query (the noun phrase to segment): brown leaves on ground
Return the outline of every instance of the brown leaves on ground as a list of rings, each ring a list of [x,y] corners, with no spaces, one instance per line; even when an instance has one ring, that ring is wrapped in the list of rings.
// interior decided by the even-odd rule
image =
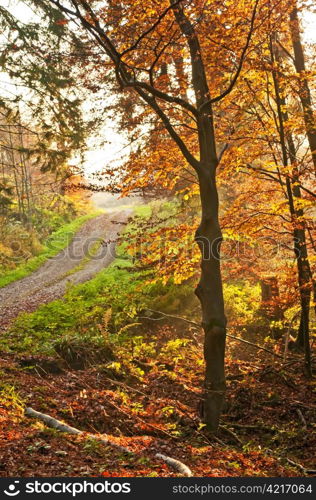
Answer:
[[[289,464],[287,458],[302,465],[307,469],[313,468],[313,449],[316,439],[312,438],[313,418],[316,407],[312,402],[313,386],[305,383],[298,359],[284,367],[276,362],[267,364],[257,359],[252,362],[228,360],[228,389],[226,406],[222,420],[223,425],[217,437],[207,435],[197,416],[203,368],[198,357],[201,348],[184,347],[183,355],[168,363],[148,362],[150,368],[141,380],[120,381],[111,379],[97,367],[84,370],[49,373],[39,369],[41,357],[36,366],[21,368],[19,358],[7,355],[0,360],[2,379],[0,390],[0,476],[122,476],[173,476],[177,475],[153,455],[158,452],[177,458],[189,466],[195,476],[281,476],[302,475],[302,471]],[[47,428],[41,423],[25,418],[22,411],[25,406],[30,406],[89,433],[104,433],[113,441],[133,451],[132,455],[124,454],[112,447],[101,445],[90,438],[66,435]],[[53,366],[47,360],[41,359],[45,366]]]

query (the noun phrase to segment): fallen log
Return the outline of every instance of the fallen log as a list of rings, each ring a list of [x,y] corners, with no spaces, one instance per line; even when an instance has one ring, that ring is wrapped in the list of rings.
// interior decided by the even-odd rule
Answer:
[[[155,456],[163,460],[174,469],[183,475],[188,477],[192,477],[192,473],[191,471],[186,465],[179,461],[168,456],[158,453],[156,453]]]
[[[99,441],[105,445],[113,447],[124,453],[131,454],[135,453],[125,447],[120,446],[107,438],[101,435],[97,435],[85,432],[73,427],[66,424],[58,420],[51,416],[37,411],[29,407],[25,409],[24,415],[29,417],[38,419],[45,423],[47,426],[55,429],[61,432],[64,432],[69,434],[86,436],[86,437],[95,439]],[[184,476],[191,477],[193,476],[192,472],[189,467],[184,464],[178,460],[168,456],[159,453],[155,453],[155,457],[165,462],[177,472]]]

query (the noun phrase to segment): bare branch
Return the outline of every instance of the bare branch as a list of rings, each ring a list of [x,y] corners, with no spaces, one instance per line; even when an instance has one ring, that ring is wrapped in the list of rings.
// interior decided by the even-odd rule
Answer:
[[[190,165],[197,171],[198,171],[200,167],[200,163],[190,152],[181,138],[174,129],[168,117],[161,108],[153,97],[150,96],[140,88],[136,87],[137,93],[142,97],[145,102],[147,102],[160,118],[164,124],[165,127],[172,139],[175,141],[183,155]]]
[[[192,113],[196,116],[198,115],[196,108],[182,98],[175,97],[168,94],[159,90],[147,83],[135,80],[133,81],[129,81],[124,84],[124,87],[142,88],[156,97],[167,102],[178,104],[186,109]]]
[[[156,22],[151,25],[147,30],[140,35],[133,45],[132,45],[126,49],[122,52],[122,56],[131,51],[136,49],[139,43],[158,26],[163,19],[166,15],[172,8],[174,6],[170,5],[163,12],[158,18]],[[183,0],[176,0],[176,4],[180,3]]]

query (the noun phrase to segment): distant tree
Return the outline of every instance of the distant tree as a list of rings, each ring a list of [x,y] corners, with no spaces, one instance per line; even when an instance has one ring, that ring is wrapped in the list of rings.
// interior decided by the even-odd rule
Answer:
[[[301,38],[301,31],[299,17],[298,13],[299,13],[298,5],[296,1],[294,1],[293,8],[290,13],[289,23],[293,50],[293,57],[290,53],[290,57],[293,61],[297,72],[299,76],[298,81],[298,94],[302,105],[305,127],[316,175],[316,120],[314,114],[310,85],[309,79],[314,75],[310,75],[306,67],[304,50]]]
[[[40,164],[43,171],[48,170],[61,172],[64,164],[76,152],[83,148],[86,128],[82,115],[81,100],[75,86],[75,77],[70,66],[62,65],[62,50],[72,52],[78,50],[81,42],[73,37],[66,40],[62,39],[63,27],[60,15],[53,18],[48,21],[44,19],[40,25],[34,22],[25,23],[12,14],[8,8],[0,6],[0,24],[2,31],[0,69],[6,77],[0,92],[0,105],[3,118],[20,128],[24,135],[28,132],[32,139],[28,145],[19,144],[19,153],[26,159],[32,157],[32,161]],[[7,125],[2,121],[2,128]]]

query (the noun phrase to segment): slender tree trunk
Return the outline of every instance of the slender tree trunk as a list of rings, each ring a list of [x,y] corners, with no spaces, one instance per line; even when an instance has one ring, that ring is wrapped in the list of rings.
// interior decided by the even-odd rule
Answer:
[[[28,221],[30,214],[30,204],[29,181],[29,175],[25,159],[25,155],[23,151],[24,147],[24,139],[23,137],[24,133],[19,109],[18,108],[17,119],[17,127],[16,125],[18,136],[19,142],[18,146],[22,148],[22,151],[20,151],[19,155],[21,171],[21,175],[22,183],[24,187],[24,194],[26,201],[27,207],[27,211],[26,221]]]
[[[311,293],[311,273],[308,256],[305,231],[306,227],[303,209],[296,209],[295,198],[301,198],[301,191],[297,182],[299,179],[299,173],[297,167],[296,151],[291,133],[286,134],[284,124],[288,119],[285,99],[281,92],[279,82],[277,71],[273,68],[272,75],[274,84],[279,125],[280,144],[282,151],[283,163],[284,167],[288,167],[290,162],[292,166],[292,173],[291,178],[286,171],[286,185],[289,207],[293,228],[293,233],[294,251],[297,263],[298,279],[300,298],[301,312],[300,325],[297,343],[303,344],[305,356],[305,372],[310,378],[311,374],[311,358],[309,332],[309,316]],[[276,60],[279,63],[278,53],[273,50],[272,38],[270,46],[272,61]]]
[[[294,8],[290,15],[290,27],[292,43],[294,54],[294,63],[296,71],[300,74],[299,85],[299,97],[302,105],[307,137],[311,151],[315,172],[316,174],[316,124],[313,111],[311,95],[308,80],[305,74],[306,70],[304,52],[301,40],[300,31],[300,27],[297,8]]]
[[[305,231],[306,227],[303,210],[301,209],[295,210],[295,199],[301,198],[301,194],[299,186],[295,185],[294,178],[291,183],[287,178],[287,189],[289,200],[290,210],[294,227],[293,231],[294,241],[294,249],[297,265],[301,312],[300,313],[300,324],[296,341],[297,346],[304,348],[305,356],[305,368],[307,376],[311,376],[311,357],[309,331],[309,319],[311,295],[312,284],[311,275],[311,270],[309,262]]]
[[[195,237],[201,252],[201,273],[200,280],[195,292],[200,301],[202,310],[202,324],[205,335],[204,347],[205,369],[204,398],[202,414],[205,423],[210,431],[217,431],[219,424],[219,420],[225,396],[225,361],[226,319],[224,312],[224,305],[220,264],[220,246],[222,239],[218,215],[218,194],[216,184],[216,170],[218,163],[212,108],[202,53],[198,37],[191,22],[186,16],[181,6],[177,5],[174,9],[175,18],[188,42],[190,51],[192,82],[199,114],[197,122],[200,156],[199,165],[196,169],[199,181],[202,215],[200,225],[196,232]]]
[[[306,236],[306,225],[303,208],[295,209],[295,200],[302,199],[299,183],[299,173],[296,164],[296,153],[293,139],[290,133],[287,138],[289,155],[293,168],[290,188],[292,192],[292,201],[290,204],[291,214],[295,220],[294,235],[294,249],[297,261],[298,276],[300,297],[301,309],[300,324],[296,341],[297,346],[304,349],[306,360],[306,371],[310,374],[311,368],[309,330],[309,322],[310,306],[312,290],[312,274],[309,260]],[[288,118],[286,111],[284,111],[286,121]]]
[[[226,317],[224,311],[224,304],[221,273],[220,252],[222,237],[219,221],[219,203],[216,182],[216,170],[218,162],[216,152],[212,113],[208,111],[201,115],[198,123],[200,151],[201,168],[198,174],[200,191],[202,215],[200,225],[196,232],[196,239],[201,252],[201,273],[200,280],[195,292],[200,301],[202,310],[202,324],[205,336],[204,346],[205,372],[203,419],[210,431],[215,431],[218,427],[226,391],[225,370]]]
[[[314,302],[314,310],[316,315],[316,280],[313,275],[311,277],[312,281],[312,285]],[[311,232],[310,228],[307,228],[308,235],[310,243],[312,249],[316,254],[316,245]]]
[[[20,191],[20,185],[18,175],[18,170],[16,166],[14,147],[14,142],[12,137],[11,126],[9,122],[8,125],[8,130],[9,142],[11,162],[11,168],[13,169],[13,173],[15,185],[16,197],[17,195],[18,208],[19,218],[21,222],[23,219],[24,212],[23,199],[23,190]]]
[[[224,365],[225,353],[226,325],[220,265],[220,248],[222,237],[218,219],[218,197],[214,175],[209,174],[211,169],[207,169],[199,175],[202,212],[201,224],[196,232],[196,239],[201,252],[201,277],[195,292],[200,301],[202,309],[202,324],[205,335],[204,349],[205,367],[205,392],[202,416],[209,429],[213,431],[217,429],[225,395],[226,386]]]

